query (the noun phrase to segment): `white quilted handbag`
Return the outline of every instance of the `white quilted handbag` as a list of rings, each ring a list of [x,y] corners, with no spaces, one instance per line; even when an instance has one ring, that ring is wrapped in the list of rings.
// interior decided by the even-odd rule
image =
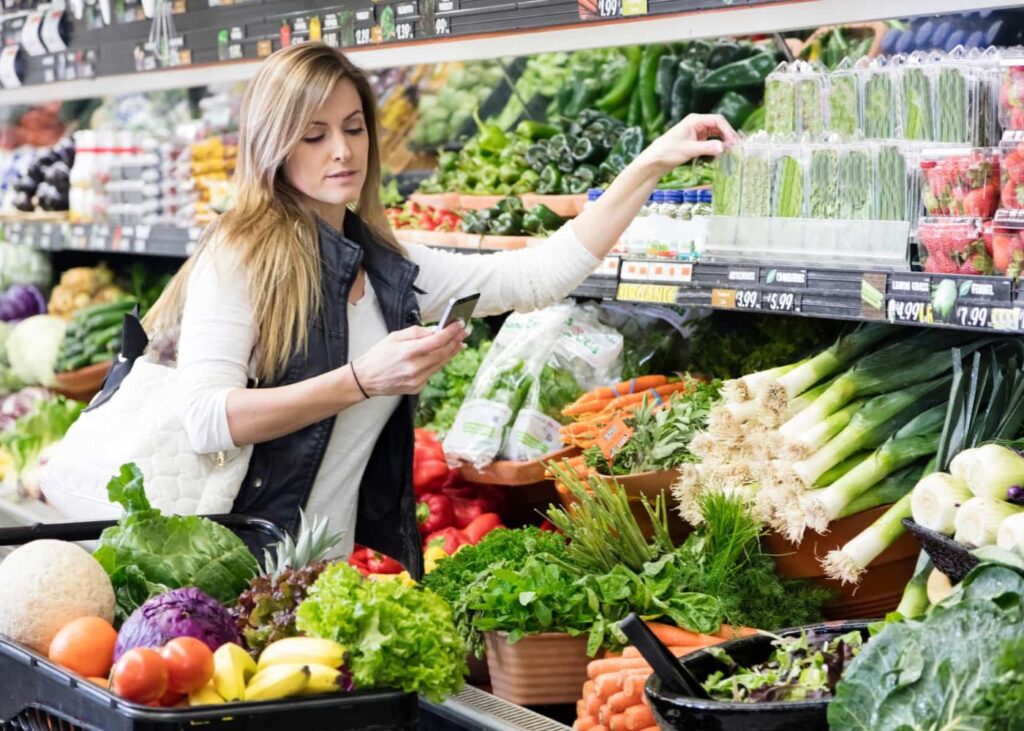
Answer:
[[[102,520],[120,517],[121,507],[108,501],[106,485],[123,463],[135,462],[144,474],[146,494],[152,506],[166,513],[183,515],[229,513],[247,471],[252,450],[251,446],[210,455],[199,454],[192,450],[179,415],[178,373],[176,369],[137,358],[111,397],[83,412],[51,454],[42,472],[40,486],[46,501],[72,521]]]

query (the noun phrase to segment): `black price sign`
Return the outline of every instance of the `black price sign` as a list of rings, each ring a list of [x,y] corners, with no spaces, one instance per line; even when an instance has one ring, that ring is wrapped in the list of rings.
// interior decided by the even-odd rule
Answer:
[[[395,40],[400,42],[403,41],[410,41],[414,39],[414,22],[397,22],[395,28]]]
[[[759,290],[742,289],[738,289],[736,293],[735,305],[737,309],[759,309],[760,305],[760,294]]]
[[[451,32],[450,19],[446,17],[439,17],[434,19],[434,32],[436,36],[449,35]]]
[[[933,318],[932,306],[929,302],[897,299],[889,299],[887,303],[887,317],[890,322],[925,323],[933,323]]]
[[[372,28],[357,28],[355,31],[355,42],[357,46],[366,45],[370,45],[372,42]]]
[[[622,0],[598,0],[597,5],[598,13],[598,17],[606,18],[611,17],[622,17],[623,5]]]
[[[956,321],[961,327],[970,328],[986,328],[989,326],[991,309],[989,307],[981,305],[958,305],[956,308]]]
[[[793,312],[798,311],[799,304],[798,294],[791,292],[776,292],[766,292],[762,294],[762,300],[761,309],[773,312]]]
[[[457,0],[438,0],[436,7],[436,12],[440,13],[443,12],[452,12],[458,8]]]

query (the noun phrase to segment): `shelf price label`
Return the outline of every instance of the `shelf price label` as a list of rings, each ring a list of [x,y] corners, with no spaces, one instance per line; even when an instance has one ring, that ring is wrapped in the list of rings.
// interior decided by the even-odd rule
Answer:
[[[956,318],[955,322],[962,327],[969,328],[976,328],[980,329],[989,327],[989,323],[992,310],[988,306],[980,305],[957,305],[955,314]]]
[[[1021,331],[1022,327],[1021,319],[1024,314],[1024,309],[1017,307],[1009,307],[1001,308],[993,307],[990,312],[990,324],[993,329],[1003,331]]]
[[[355,31],[355,42],[357,46],[368,45],[372,43],[372,28],[357,28]]]
[[[761,309],[773,312],[795,312],[799,311],[800,301],[798,295],[793,292],[773,292],[764,292],[761,296]]]
[[[603,18],[616,17],[621,17],[623,0],[597,0],[597,17]],[[585,4],[581,2],[580,6],[582,11]]]
[[[662,304],[677,304],[678,286],[621,282],[617,288],[616,299],[623,301],[640,302]]]
[[[934,323],[933,309],[931,303],[927,302],[890,298],[887,303],[887,317],[890,322],[900,322],[926,324]]]
[[[410,41],[414,39],[414,23],[412,22],[404,21],[396,23],[395,30],[395,40],[399,42],[406,41]]]
[[[447,17],[437,17],[434,21],[434,32],[436,36],[451,35],[451,30],[450,19]]]
[[[716,308],[733,309],[755,310],[760,308],[760,291],[755,289],[729,289],[713,288],[711,295],[711,306]]]

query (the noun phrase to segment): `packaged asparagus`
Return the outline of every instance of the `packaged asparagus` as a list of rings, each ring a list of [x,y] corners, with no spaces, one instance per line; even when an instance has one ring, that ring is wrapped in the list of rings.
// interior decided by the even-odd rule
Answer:
[[[741,193],[741,217],[767,217],[771,214],[772,192],[772,167],[771,142],[766,134],[758,134],[748,139],[743,146]]]
[[[809,218],[822,219],[834,219],[838,217],[839,203],[839,169],[840,149],[836,141],[827,141],[810,145],[808,212]]]
[[[989,48],[984,50],[973,49],[967,53],[967,60],[975,74],[977,89],[975,104],[975,138],[972,144],[982,146],[998,146],[1001,132],[999,117],[1001,73],[1000,63],[1002,52],[996,48]]]
[[[850,59],[845,57],[829,78],[828,95],[829,127],[831,131],[847,137],[853,136],[861,127],[861,105],[860,86],[857,74]]]
[[[713,183],[712,214],[718,216],[739,216],[741,208],[740,204],[742,189],[743,144],[737,144],[728,148],[716,161]]]
[[[804,62],[797,62],[797,67],[795,75],[796,81],[797,108],[799,124],[798,131],[815,135],[822,133],[825,128],[825,103],[828,74],[826,68],[819,63],[811,64]]]
[[[907,161],[907,146],[898,140],[882,140],[874,147],[875,155],[875,193],[874,216],[875,220],[909,220],[910,214],[908,204],[910,199],[908,190],[909,184],[908,176],[911,169]]]
[[[795,133],[797,128],[797,103],[795,75],[790,72],[790,64],[782,63],[767,77],[765,84],[765,129],[770,134],[788,134]]]
[[[936,67],[928,64],[928,60],[922,53],[915,53],[905,59],[901,65],[897,59],[894,66],[900,80],[901,119],[904,138],[908,140],[934,140],[932,76]]]
[[[874,187],[874,163],[872,146],[865,142],[854,142],[843,146],[839,160],[839,218],[846,220],[871,220],[873,213]]]
[[[938,71],[935,79],[934,98],[935,139],[942,143],[974,144],[977,137],[978,116],[975,107],[978,90],[978,76],[973,66],[966,62],[964,48],[958,47],[951,53],[940,58],[937,64]]]
[[[799,144],[781,144],[772,147],[772,216],[779,218],[803,218],[805,209],[806,187],[805,182],[807,163],[805,152],[806,146]]]
[[[864,128],[865,136],[869,138],[877,138],[890,139],[899,137],[900,128],[899,109],[899,87],[894,68],[890,67],[885,59],[879,58],[870,61],[866,58],[857,63],[858,74],[861,80]]]

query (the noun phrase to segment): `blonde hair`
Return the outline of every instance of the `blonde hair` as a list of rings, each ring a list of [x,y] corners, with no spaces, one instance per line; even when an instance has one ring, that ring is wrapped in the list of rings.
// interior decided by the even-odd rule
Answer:
[[[301,193],[285,180],[282,167],[339,81],[346,78],[354,84],[362,103],[369,143],[366,177],[358,202],[352,207],[376,241],[404,254],[391,232],[380,198],[380,154],[376,98],[366,76],[339,51],[321,43],[306,43],[277,51],[266,60],[248,86],[241,105],[235,206],[205,230],[194,255],[183,265],[143,321],[149,333],[173,332],[180,322],[188,279],[196,258],[209,245],[237,247],[247,272],[249,293],[257,328],[257,375],[261,381],[272,381],[282,375],[292,355],[307,347],[309,325],[316,317],[322,304],[321,271],[316,217]]]

